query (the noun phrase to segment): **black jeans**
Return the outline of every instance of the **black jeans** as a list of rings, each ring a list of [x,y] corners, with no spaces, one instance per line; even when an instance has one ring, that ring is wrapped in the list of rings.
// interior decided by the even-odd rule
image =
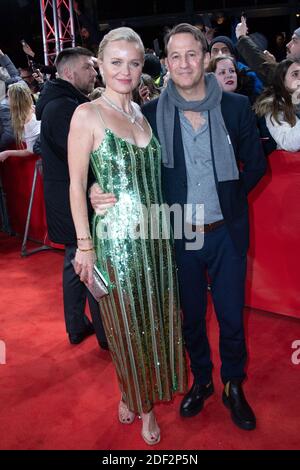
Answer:
[[[74,259],[76,250],[76,245],[66,245],[63,272],[63,289],[64,311],[66,327],[67,332],[71,334],[77,334],[83,332],[90,321],[84,312],[86,303],[86,299],[88,299],[92,320],[98,342],[106,341],[106,337],[104,331],[98,302],[94,298],[86,287],[84,283],[81,282],[79,276],[75,273],[74,268],[71,262]]]

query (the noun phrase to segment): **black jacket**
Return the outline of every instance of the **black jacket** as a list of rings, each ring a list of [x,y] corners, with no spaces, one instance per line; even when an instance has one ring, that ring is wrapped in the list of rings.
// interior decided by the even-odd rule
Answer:
[[[15,140],[14,133],[11,122],[11,118],[9,105],[5,103],[6,104],[0,104],[0,151],[2,151],[6,150],[13,144],[15,144]]]
[[[265,86],[269,86],[272,85],[274,73],[277,65],[277,63],[268,62],[264,53],[255,43],[249,36],[243,36],[237,41],[236,47],[239,53],[243,58],[248,66],[257,74]]]
[[[248,98],[237,94],[223,92],[221,104],[222,115],[232,143],[239,167],[242,166],[239,180],[220,182],[216,181],[216,187],[224,219],[238,251],[242,256],[247,252],[249,237],[247,193],[255,186],[266,170],[266,163],[260,141],[254,115],[251,110]],[[179,204],[183,207],[187,202],[187,177],[179,115],[176,109],[174,124],[174,168],[167,168],[162,165],[162,187],[165,199],[168,205]],[[143,106],[143,112],[149,122],[158,139],[156,120],[157,99]],[[175,240],[176,251],[183,249],[184,245],[183,240]],[[213,155],[213,158],[218,158],[218,155]]]
[[[43,165],[44,191],[48,229],[50,239],[54,242],[65,244],[72,244],[76,243],[76,234],[71,213],[69,197],[69,174],[67,156],[67,143],[70,124],[73,114],[77,106],[88,101],[88,98],[79,91],[70,83],[61,79],[56,79],[46,83],[41,93],[36,106],[36,111],[37,119],[41,121],[41,130],[40,134],[41,150]],[[90,183],[93,177],[90,171],[89,178]]]

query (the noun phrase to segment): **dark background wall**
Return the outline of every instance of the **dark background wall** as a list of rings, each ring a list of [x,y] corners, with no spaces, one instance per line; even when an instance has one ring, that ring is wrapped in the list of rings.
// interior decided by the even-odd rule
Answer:
[[[300,2],[292,0],[266,0],[260,1],[254,0],[148,0],[139,2],[127,0],[123,2],[96,0],[78,0],[82,10],[93,18],[94,23],[99,24],[103,35],[107,26],[111,28],[120,26],[125,24],[134,28],[141,34],[146,47],[153,47],[153,38],[158,38],[162,45],[163,27],[172,25],[182,21],[196,22],[205,11],[209,12],[214,26],[218,12],[223,11],[226,19],[225,25],[219,25],[220,32],[230,34],[230,23],[237,22],[241,12],[245,10],[247,13],[250,32],[258,31],[264,34],[271,42],[277,32],[285,31],[288,39],[291,33],[300,23]],[[24,38],[42,57],[42,39],[39,0],[0,0],[0,49],[9,54],[19,66],[26,61],[19,41]]]

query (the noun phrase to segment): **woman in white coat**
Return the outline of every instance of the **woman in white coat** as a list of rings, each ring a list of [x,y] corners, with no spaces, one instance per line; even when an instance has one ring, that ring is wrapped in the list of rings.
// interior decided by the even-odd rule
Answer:
[[[294,152],[300,151],[300,60],[292,59],[286,59],[278,64],[275,71],[273,79],[273,84],[264,91],[257,100],[254,106],[254,110],[259,117],[265,117],[267,127],[271,135],[275,141],[278,149]]]

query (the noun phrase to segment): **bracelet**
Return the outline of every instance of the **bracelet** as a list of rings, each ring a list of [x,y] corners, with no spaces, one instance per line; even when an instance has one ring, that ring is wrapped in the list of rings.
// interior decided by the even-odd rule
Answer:
[[[92,240],[92,238],[90,235],[85,237],[79,238],[77,238],[78,241],[91,240]]]
[[[84,249],[78,248],[76,249],[81,252],[85,252],[94,251],[94,247],[88,249]]]

